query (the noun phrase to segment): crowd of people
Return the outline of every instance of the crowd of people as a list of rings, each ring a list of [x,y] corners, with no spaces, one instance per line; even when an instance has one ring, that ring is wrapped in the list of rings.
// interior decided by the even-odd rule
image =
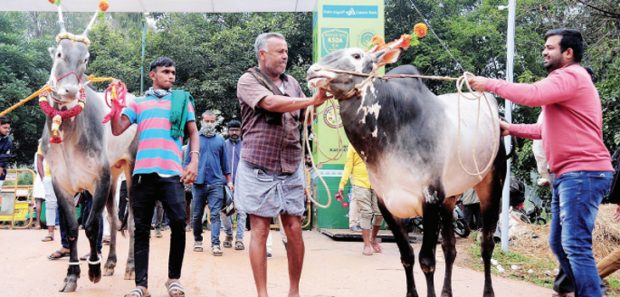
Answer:
[[[289,296],[298,296],[305,251],[302,235],[302,220],[305,211],[304,190],[306,183],[304,179],[300,129],[303,122],[313,120],[304,117],[306,108],[319,106],[331,97],[321,88],[311,97],[306,97],[296,79],[285,73],[288,57],[288,46],[284,35],[271,32],[258,35],[254,43],[257,65],[241,75],[237,85],[237,98],[241,112],[241,121],[233,120],[226,123],[228,140],[217,131],[217,115],[208,109],[197,119],[193,99],[188,92],[172,89],[176,79],[176,65],[172,59],[162,56],[151,63],[149,75],[153,85],[146,93],[123,108],[113,107],[110,114],[112,134],[119,135],[135,123],[139,132],[135,168],[132,175],[132,204],[135,226],[135,242],[136,288],[127,293],[125,297],[149,296],[149,245],[151,229],[165,224],[171,231],[167,287],[169,296],[185,296],[185,290],[180,281],[185,250],[186,232],[191,231],[193,236],[192,252],[203,252],[203,230],[206,206],[210,214],[210,251],[213,256],[223,256],[223,248],[246,249],[243,241],[247,218],[251,227],[249,257],[258,297],[268,296],[267,280],[268,237],[273,218],[277,218],[286,237],[289,280]],[[536,124],[512,124],[501,121],[502,134],[541,140],[548,164],[541,185],[549,183],[552,189],[550,246],[560,265],[556,296],[602,296],[601,279],[619,267],[620,252],[614,253],[597,268],[592,252],[592,233],[600,202],[609,190],[614,170],[602,138],[602,116],[601,101],[588,71],[580,65],[584,49],[581,32],[569,29],[559,29],[546,32],[543,59],[549,76],[533,84],[520,84],[481,77],[471,77],[468,82],[475,90],[494,93],[518,104],[542,108],[541,118]],[[362,254],[370,256],[382,250],[377,234],[382,221],[365,163],[350,145],[337,195],[342,197],[350,177],[351,187],[350,229],[362,232],[363,244]],[[47,231],[43,241],[54,242],[55,225],[60,220],[50,172],[40,148],[34,160],[36,170],[35,191],[38,213],[45,200]],[[8,159],[11,153],[10,120],[0,116],[0,189],[5,178]],[[479,223],[480,204],[472,190],[463,200],[471,222]],[[50,261],[67,256],[69,252],[65,231],[61,228],[61,248],[49,256]],[[77,193],[83,218],[87,218],[92,199],[89,192]],[[227,208],[227,196],[234,195],[235,215],[221,211]],[[104,235],[101,227],[98,248],[100,252]],[[224,230],[224,242],[219,241],[222,225]],[[183,140],[189,140],[183,150]]]

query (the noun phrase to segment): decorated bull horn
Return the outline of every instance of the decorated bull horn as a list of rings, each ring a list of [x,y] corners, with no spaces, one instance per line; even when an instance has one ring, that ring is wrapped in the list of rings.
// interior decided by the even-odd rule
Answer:
[[[95,21],[97,17],[103,15],[104,12],[108,10],[109,6],[109,2],[106,0],[100,0],[99,4],[98,5],[98,11],[96,11],[82,35],[86,38]]]
[[[407,50],[411,46],[419,45],[419,39],[420,39],[426,36],[428,28],[426,24],[422,23],[417,23],[413,28],[411,34],[402,34],[400,38],[389,43],[386,43],[383,38],[377,35],[373,36],[371,42],[372,46],[368,49],[368,53],[373,55],[376,62],[373,68],[375,70],[382,67],[387,64],[395,63],[399,58],[403,51]]]
[[[48,0],[48,2],[52,4],[57,6],[57,8],[59,20],[58,22],[60,27],[60,33],[65,33],[66,31],[64,23],[64,19],[63,17],[61,5],[61,1],[59,0]]]

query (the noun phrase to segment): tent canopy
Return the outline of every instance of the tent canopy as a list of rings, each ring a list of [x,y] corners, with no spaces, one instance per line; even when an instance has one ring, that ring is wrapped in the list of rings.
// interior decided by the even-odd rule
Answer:
[[[109,12],[133,12],[137,13],[154,12],[189,12],[202,13],[206,12],[219,13],[244,12],[306,12],[315,10],[316,0],[108,0],[110,4]],[[45,0],[12,0],[3,2],[0,6],[0,11],[56,11],[56,6],[51,4]],[[61,0],[61,5],[64,12],[94,12],[97,8],[98,0]]]

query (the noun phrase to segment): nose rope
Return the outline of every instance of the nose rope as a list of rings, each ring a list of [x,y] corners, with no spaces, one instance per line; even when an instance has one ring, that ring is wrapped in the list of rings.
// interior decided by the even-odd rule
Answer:
[[[62,80],[70,76],[70,75],[74,75],[76,77],[78,84],[81,84],[81,79],[79,75],[74,71],[72,71],[63,75],[58,78],[54,78],[56,84]]]

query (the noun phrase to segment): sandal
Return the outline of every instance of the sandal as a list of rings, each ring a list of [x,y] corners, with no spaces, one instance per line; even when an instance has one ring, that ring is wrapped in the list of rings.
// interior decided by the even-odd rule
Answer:
[[[168,291],[169,296],[172,297],[184,297],[185,293],[184,289],[178,280],[173,280],[166,283],[165,286]]]
[[[144,288],[139,286],[137,287],[126,294],[125,293],[124,297],[151,297],[151,296],[147,291],[146,293],[146,288]]]
[[[232,243],[233,239],[232,236],[226,236],[226,238],[224,242],[223,243],[223,247],[226,248],[232,248]]]
[[[59,249],[48,256],[48,259],[51,260],[56,260],[61,258],[66,257],[70,255],[70,251],[64,251],[63,249]]]
[[[222,256],[223,254],[223,253],[219,245],[214,245],[216,246],[212,246],[212,255],[215,256]]]
[[[234,249],[237,250],[243,250],[245,249],[244,244],[242,241],[237,240],[235,243],[235,245]]]
[[[46,235],[45,237],[41,239],[42,242],[46,242],[53,241],[54,239],[53,235]]]

